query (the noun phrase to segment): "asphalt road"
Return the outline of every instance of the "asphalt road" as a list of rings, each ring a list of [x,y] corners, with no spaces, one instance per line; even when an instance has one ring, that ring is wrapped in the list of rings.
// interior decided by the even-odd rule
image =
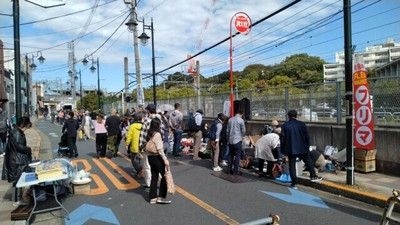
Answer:
[[[300,186],[298,190],[289,189],[288,185],[266,180],[261,180],[247,170],[238,180],[234,180],[223,172],[217,173],[211,171],[211,160],[192,161],[189,156],[170,159],[174,179],[177,186],[177,194],[168,197],[173,201],[171,205],[149,205],[148,200],[148,192],[141,186],[142,181],[134,176],[132,166],[128,159],[121,156],[114,158],[97,159],[93,157],[95,152],[94,141],[77,141],[79,158],[73,160],[79,167],[89,171],[92,175],[91,192],[87,195],[70,195],[64,199],[63,204],[70,212],[70,220],[65,220],[65,223],[77,225],[82,224],[138,224],[142,225],[151,224],[179,225],[194,224],[216,225],[221,224],[260,224],[270,213],[279,215],[281,219],[280,224],[316,224],[335,225],[342,224],[363,225],[378,224],[383,209],[317,190],[307,187]],[[39,121],[36,127],[49,137],[53,150],[57,148],[61,132],[61,126],[52,124],[48,121]],[[125,153],[125,148],[121,145],[120,152]]]

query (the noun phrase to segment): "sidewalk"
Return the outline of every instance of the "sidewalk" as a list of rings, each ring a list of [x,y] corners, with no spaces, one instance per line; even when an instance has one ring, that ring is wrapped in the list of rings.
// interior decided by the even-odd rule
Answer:
[[[310,181],[308,172],[304,172],[300,179],[300,184],[314,187],[315,188],[332,193],[363,202],[374,205],[377,205],[381,207],[385,207],[386,200],[392,196],[392,189],[400,189],[400,177],[391,176],[378,173],[364,173],[354,172],[354,185],[347,185],[346,183],[347,171],[338,171],[337,174],[328,172],[322,172],[318,174],[324,179],[320,182],[316,183]]]
[[[10,221],[11,212],[17,207],[13,205],[12,197],[13,195],[13,189],[11,185],[6,181],[0,180],[0,220],[2,225],[24,225],[26,221],[25,220],[15,221]],[[37,129],[35,123],[35,119],[32,120],[33,124],[32,128],[25,131],[27,141],[27,145],[33,147],[31,148],[41,150],[35,154],[39,154],[39,159],[44,160],[53,158],[53,154],[52,152],[50,143],[45,141],[43,143],[44,138],[42,133]],[[35,221],[31,224],[56,225],[64,224],[63,219],[59,215],[59,211],[55,211],[50,213],[44,213],[35,215]],[[2,172],[4,158],[0,158],[0,175]]]

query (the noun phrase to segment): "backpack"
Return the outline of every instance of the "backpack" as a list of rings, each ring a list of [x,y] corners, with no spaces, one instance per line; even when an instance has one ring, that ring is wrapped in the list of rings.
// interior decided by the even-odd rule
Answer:
[[[190,132],[197,132],[199,130],[195,120],[195,116],[191,115],[189,115],[188,122],[188,128]]]
[[[211,140],[213,141],[216,140],[216,136],[217,128],[218,123],[220,123],[218,119],[216,119],[212,124],[208,132],[208,136],[207,137]]]

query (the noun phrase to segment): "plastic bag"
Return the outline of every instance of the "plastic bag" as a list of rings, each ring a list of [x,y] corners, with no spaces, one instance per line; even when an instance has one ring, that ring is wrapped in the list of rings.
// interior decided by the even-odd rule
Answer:
[[[282,175],[275,179],[283,183],[290,183],[292,181],[289,174],[283,173]]]
[[[329,157],[336,154],[338,151],[338,149],[332,146],[326,146],[324,151],[324,155],[326,156],[330,156]]]

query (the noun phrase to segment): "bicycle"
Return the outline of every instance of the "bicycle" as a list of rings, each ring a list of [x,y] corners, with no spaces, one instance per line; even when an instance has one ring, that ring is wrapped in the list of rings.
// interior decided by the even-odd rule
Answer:
[[[394,188],[392,192],[393,196],[389,197],[387,201],[386,202],[385,209],[383,213],[382,218],[380,225],[388,225],[390,221],[391,222],[395,222],[400,223],[400,218],[392,216],[393,210],[396,204],[400,205],[400,190]]]

